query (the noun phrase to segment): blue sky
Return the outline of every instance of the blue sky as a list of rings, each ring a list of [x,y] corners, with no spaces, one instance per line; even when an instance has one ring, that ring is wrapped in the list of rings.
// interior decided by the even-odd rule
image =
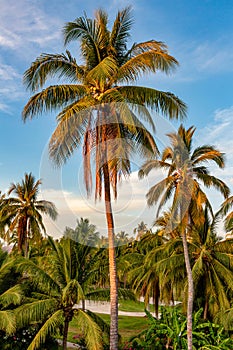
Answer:
[[[82,171],[80,155],[75,156],[68,164],[56,172],[46,158],[46,145],[55,126],[55,115],[45,115],[24,124],[21,119],[21,112],[30,95],[22,84],[22,75],[34,59],[42,53],[60,53],[64,51],[61,31],[65,22],[74,20],[86,11],[89,16],[93,15],[95,9],[101,7],[108,11],[110,18],[114,18],[116,11],[128,4],[133,5],[134,25],[132,31],[132,41],[138,42],[153,39],[163,41],[168,45],[169,51],[181,64],[171,76],[159,74],[143,78],[139,84],[173,92],[188,104],[188,118],[185,122],[186,126],[194,125],[198,128],[195,134],[197,144],[209,143],[215,145],[227,154],[227,165],[223,171],[217,170],[215,174],[222,177],[233,190],[233,139],[232,135],[233,115],[233,2],[228,0],[195,0],[187,1],[183,0],[145,1],[141,0],[125,1],[109,1],[49,0],[1,0],[0,23],[0,126],[1,130],[0,145],[0,189],[5,192],[11,182],[20,181],[25,172],[33,172],[34,176],[43,178],[42,197],[54,201],[58,208],[60,215],[56,227],[47,222],[49,234],[61,233],[65,225],[73,226],[76,218],[81,216],[88,217],[104,232],[105,222],[102,205],[95,206],[93,202],[87,201],[82,184]],[[144,195],[149,186],[149,180],[139,183],[135,172],[130,182],[124,183],[119,190],[119,200],[115,205],[117,230],[131,231],[142,218],[150,226],[154,212],[146,208]],[[177,125],[173,125],[167,122],[166,128],[176,129]],[[219,201],[217,194],[212,194],[214,203]],[[75,46],[71,46],[70,51],[75,55]]]

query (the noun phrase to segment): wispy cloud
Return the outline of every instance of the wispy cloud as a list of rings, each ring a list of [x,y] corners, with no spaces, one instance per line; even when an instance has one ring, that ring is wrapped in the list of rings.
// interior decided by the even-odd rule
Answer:
[[[233,140],[232,136],[233,124],[233,105],[232,107],[215,111],[213,120],[205,127],[196,133],[196,145],[208,144],[216,146],[221,152],[225,153],[226,165],[224,169],[220,169],[216,166],[211,166],[211,170],[213,174],[223,180],[230,188],[233,193]],[[211,191],[210,194],[212,200],[213,206],[217,209],[222,201],[223,201],[223,197],[215,191]]]
[[[56,29],[61,23],[57,17],[46,13],[39,7],[37,3],[26,0],[15,1],[13,0],[1,0],[0,25],[0,45],[6,48],[13,49],[22,55],[24,55],[25,48],[32,43],[37,43],[46,47],[46,44],[51,43],[53,40],[57,39],[60,34]]]

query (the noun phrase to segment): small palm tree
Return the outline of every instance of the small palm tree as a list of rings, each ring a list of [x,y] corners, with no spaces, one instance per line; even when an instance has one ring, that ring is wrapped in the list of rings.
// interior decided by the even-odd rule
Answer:
[[[79,146],[83,144],[84,168],[84,176],[87,192],[90,193],[92,183],[91,168],[91,151],[95,155],[95,198],[100,200],[104,188],[105,211],[108,230],[110,283],[111,289],[111,350],[116,350],[118,346],[118,334],[117,317],[118,313],[116,260],[114,246],[114,223],[112,209],[112,201],[111,186],[115,199],[117,195],[117,184],[120,177],[130,173],[130,158],[133,152],[137,152],[145,158],[158,150],[152,136],[141,122],[147,121],[154,131],[153,119],[148,108],[161,112],[170,118],[176,118],[183,117],[186,112],[186,105],[173,94],[153,89],[134,85],[140,76],[147,73],[154,73],[159,70],[166,73],[170,72],[178,63],[168,52],[165,43],[153,40],[134,44],[128,49],[127,44],[132,23],[131,9],[127,7],[118,13],[111,29],[109,29],[108,14],[102,10],[96,11],[95,18],[91,19],[86,16],[78,17],[75,21],[67,23],[64,28],[65,45],[75,40],[80,40],[82,61],[80,65],[68,50],[65,54],[44,54],[37,58],[25,73],[24,81],[28,88],[34,93],[45,85],[47,79],[51,77],[61,78],[69,83],[50,86],[32,96],[23,111],[23,119],[27,120],[41,113],[60,109],[57,119],[58,124],[50,140],[50,156],[59,166],[68,160]]]
[[[43,215],[47,215],[55,220],[57,216],[57,212],[53,203],[45,200],[38,200],[39,187],[41,184],[41,180],[35,181],[35,177],[30,173],[26,173],[24,178],[21,183],[14,183],[13,182],[7,194],[13,194],[16,196],[3,199],[1,207],[0,217],[1,225],[8,225],[10,232],[17,231],[18,250],[21,255],[24,248],[25,256],[28,256],[28,242],[30,238],[37,240],[37,241],[41,239],[41,231],[46,232],[43,222]]]
[[[18,266],[20,272],[26,271],[27,276],[34,291],[31,296],[30,300],[19,307],[15,312],[18,327],[24,327],[32,322],[43,323],[27,350],[38,349],[44,342],[48,334],[55,334],[62,327],[63,343],[63,349],[67,349],[67,341],[68,329],[70,321],[74,319],[82,332],[88,349],[99,350],[103,348],[102,332],[108,331],[107,325],[97,316],[84,308],[82,302],[87,298],[92,299],[98,297],[98,290],[91,290],[88,286],[91,277],[93,260],[90,255],[90,250],[86,253],[85,248],[93,249],[66,238],[57,243],[49,236],[49,240],[52,250],[51,254],[47,257],[49,264],[42,265],[42,267],[28,259],[20,262]],[[81,307],[77,306],[81,303]]]
[[[166,170],[168,174],[166,178],[152,187],[147,194],[147,202],[149,206],[159,203],[158,212],[169,200],[173,195],[173,200],[171,204],[171,221],[176,223],[179,228],[183,243],[185,262],[188,279],[187,326],[188,350],[192,350],[192,316],[194,289],[187,242],[187,228],[189,223],[192,223],[193,219],[197,217],[204,204],[211,208],[209,201],[202,189],[200,183],[207,187],[212,186],[221,192],[226,199],[229,194],[229,189],[224,182],[209,173],[208,168],[203,164],[208,161],[215,162],[220,168],[224,168],[224,157],[222,153],[214,147],[209,145],[204,145],[192,150],[192,138],[195,131],[194,126],[186,130],[181,124],[177,133],[169,134],[171,142],[171,147],[167,147],[163,152],[160,160],[157,159],[148,161],[144,164],[139,172],[140,177],[148,175],[151,170],[161,168]]]

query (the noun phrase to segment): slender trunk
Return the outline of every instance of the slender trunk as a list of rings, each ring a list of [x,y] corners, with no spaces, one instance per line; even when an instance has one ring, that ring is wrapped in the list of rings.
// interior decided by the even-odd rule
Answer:
[[[69,321],[66,317],[65,319],[63,331],[63,342],[62,346],[63,350],[67,350],[67,341],[68,335]]]
[[[117,277],[116,262],[114,242],[114,224],[112,210],[111,201],[110,184],[108,164],[106,162],[103,167],[104,181],[105,203],[105,207],[106,217],[108,229],[109,251],[109,263],[110,285],[110,315],[111,319],[110,324],[110,350],[118,350],[118,294]]]
[[[207,320],[208,306],[208,301],[206,297],[205,302],[204,311],[204,315],[203,316],[204,320]]]
[[[82,299],[81,304],[82,302],[82,310],[85,311],[85,299]]]
[[[155,288],[153,292],[153,299],[155,311],[155,316],[158,320],[159,312],[159,301],[160,295],[159,282],[157,278],[157,281],[155,283]]]
[[[182,231],[182,240],[183,244],[184,254],[186,269],[188,280],[188,290],[187,311],[187,333],[188,349],[186,350],[192,350],[192,320],[193,302],[194,290],[192,272],[188,251],[188,246],[186,236],[186,229],[187,228],[183,227]]]
[[[26,222],[25,237],[24,243],[25,249],[25,258],[28,258],[28,249],[29,247],[28,248],[29,241],[28,243],[29,233],[28,235],[29,231],[29,219],[26,215]]]

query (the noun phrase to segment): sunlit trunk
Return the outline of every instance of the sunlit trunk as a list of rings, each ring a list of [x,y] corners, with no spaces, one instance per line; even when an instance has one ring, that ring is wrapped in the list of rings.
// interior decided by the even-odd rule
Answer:
[[[186,236],[186,227],[182,227],[182,238],[184,253],[185,262],[187,275],[188,281],[188,290],[187,311],[187,332],[188,350],[192,350],[192,321],[193,303],[194,289],[192,273],[191,265],[190,263],[188,251],[188,246]]]
[[[110,285],[110,314],[111,318],[110,325],[110,350],[118,350],[118,296],[117,275],[116,262],[114,242],[114,223],[112,211],[111,201],[110,184],[108,164],[106,163],[103,167],[104,181],[105,203],[105,207],[106,217],[108,229],[109,253],[109,263]]]

